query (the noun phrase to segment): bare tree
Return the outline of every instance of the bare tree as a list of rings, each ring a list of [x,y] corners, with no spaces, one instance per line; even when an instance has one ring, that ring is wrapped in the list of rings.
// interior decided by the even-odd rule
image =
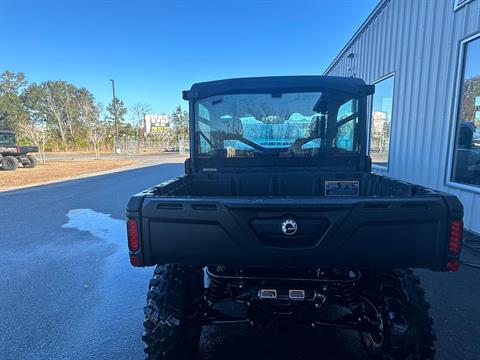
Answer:
[[[62,107],[54,93],[50,91],[46,91],[44,99],[44,104],[46,109],[51,117],[56,121],[61,139],[65,147],[67,146],[65,131],[63,125],[63,114]]]
[[[45,121],[41,121],[35,120],[29,117],[26,120],[19,123],[19,127],[21,134],[39,148],[40,161],[44,164],[46,163],[45,154],[45,147],[48,137],[47,125]]]
[[[146,103],[136,102],[130,109],[131,119],[134,124],[137,141],[137,152],[140,152],[140,141],[145,139],[146,134],[145,129],[145,115],[151,112],[152,110],[151,106]]]
[[[138,139],[140,139],[140,131],[145,128],[145,122],[144,124],[145,115],[151,112],[152,110],[151,106],[149,105],[150,104],[137,102],[132,106],[130,110],[132,119],[131,120],[136,124],[137,132]]]
[[[77,126],[76,125],[79,119],[79,111],[78,107],[77,98],[84,96],[83,92],[89,93],[85,88],[78,89],[72,85],[65,83],[63,87],[59,101],[64,111],[63,113],[64,121],[70,134],[70,138],[73,144],[75,143]]]
[[[94,148],[96,160],[100,158],[100,146],[102,141],[105,137],[107,132],[107,128],[105,124],[101,119],[101,114],[103,110],[103,105],[100,103],[94,103],[93,98],[89,97],[81,97],[77,100],[77,104],[80,120],[82,123],[89,141]]]
[[[77,105],[78,105],[78,98],[87,97],[91,96],[87,89],[83,88],[79,89],[72,85],[64,81],[50,81],[52,80],[39,84],[44,94],[40,102],[44,110],[48,115],[49,118],[55,122],[62,142],[66,150],[69,143],[75,143],[76,129],[79,117]]]

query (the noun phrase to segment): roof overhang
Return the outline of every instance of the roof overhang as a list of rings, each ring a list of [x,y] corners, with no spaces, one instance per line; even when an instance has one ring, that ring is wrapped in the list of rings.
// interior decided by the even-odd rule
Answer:
[[[373,93],[374,87],[366,84],[362,79],[357,78],[326,76],[312,75],[314,76],[286,76],[264,77],[241,78],[229,79],[198,83],[192,85],[191,89],[183,92],[183,100],[194,101],[204,98],[217,95],[259,93],[281,93],[292,92],[323,91],[327,90],[347,93],[360,96],[365,96]]]

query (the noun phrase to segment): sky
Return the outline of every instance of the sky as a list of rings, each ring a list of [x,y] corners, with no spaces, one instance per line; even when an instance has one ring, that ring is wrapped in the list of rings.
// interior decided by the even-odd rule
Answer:
[[[181,98],[181,92],[197,82],[236,77],[286,75],[321,74],[335,57],[377,4],[378,0],[189,0],[65,0],[61,1],[23,0],[0,0],[0,72],[7,70],[25,73],[29,82],[39,82],[47,80],[65,80],[77,86],[88,88],[100,102],[107,104],[112,98],[110,78],[115,80],[117,96],[129,107],[138,102],[149,103],[153,113],[171,113],[179,103],[186,108],[186,104]]]

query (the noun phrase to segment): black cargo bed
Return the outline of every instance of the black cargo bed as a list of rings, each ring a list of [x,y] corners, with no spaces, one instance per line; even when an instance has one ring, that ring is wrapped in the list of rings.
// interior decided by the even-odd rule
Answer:
[[[358,194],[351,194],[362,196],[411,196],[428,194],[433,192],[425,188],[374,174],[369,174],[362,172],[295,172],[271,172],[192,174],[187,175],[171,180],[167,183],[161,184],[153,189],[156,195],[168,197],[313,197],[329,195],[325,191],[329,183],[350,184],[358,183]]]
[[[462,215],[461,205],[455,197],[418,186],[372,174],[358,172],[344,173],[310,172],[290,174],[285,172],[258,173],[189,174],[162,184],[132,198],[127,211],[127,216],[141,219],[142,253],[144,265],[151,265],[159,263],[216,264],[247,266],[267,266],[369,268],[402,268],[411,267],[445,270],[448,227],[451,220]],[[328,181],[347,182],[359,182],[358,195],[340,196],[327,196],[325,189]],[[281,232],[280,224],[286,219],[294,219],[298,225],[298,233],[288,237]]]

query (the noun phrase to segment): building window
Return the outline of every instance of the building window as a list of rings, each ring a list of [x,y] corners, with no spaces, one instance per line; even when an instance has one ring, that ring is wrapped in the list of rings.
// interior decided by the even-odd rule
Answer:
[[[388,166],[389,152],[391,129],[394,82],[394,76],[392,75],[383,78],[375,83],[375,92],[372,98],[370,133],[370,141],[369,154],[372,159],[372,163],[378,167],[387,168]]]
[[[475,39],[462,43],[462,65],[460,84],[460,95],[457,114],[455,130],[455,137],[451,181],[467,185],[480,186],[480,37]]]

